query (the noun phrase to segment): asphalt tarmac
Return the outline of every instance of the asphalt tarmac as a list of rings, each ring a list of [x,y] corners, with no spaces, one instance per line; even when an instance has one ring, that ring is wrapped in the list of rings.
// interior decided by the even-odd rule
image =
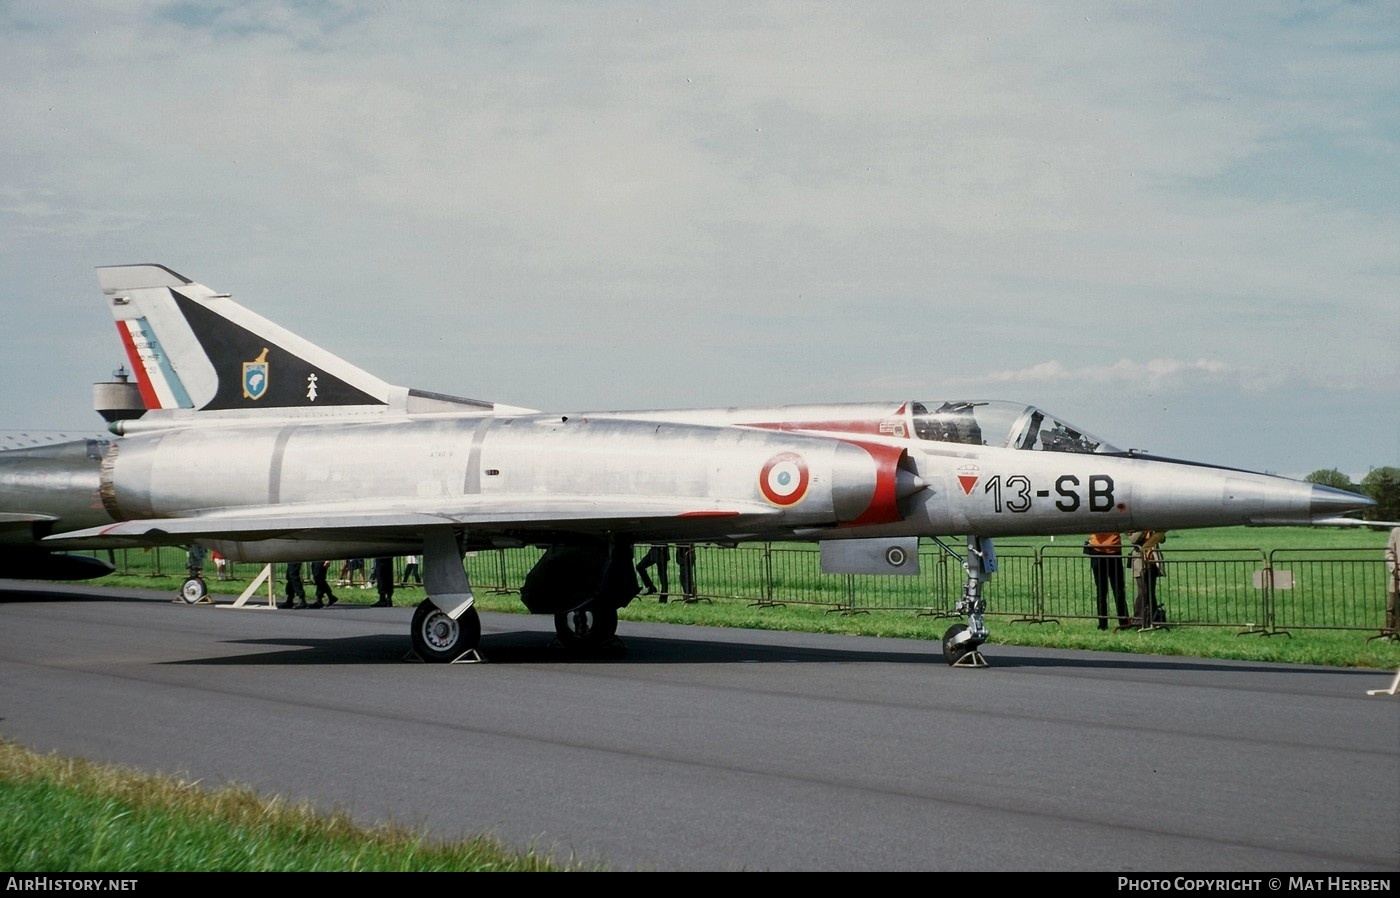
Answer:
[[[165,592],[0,581],[0,736],[39,750],[196,778],[212,786],[231,782],[349,812],[366,825],[390,819],[447,840],[486,832],[513,846],[615,871],[1028,871],[1332,873],[1400,870],[1400,696],[1367,695],[1391,685],[1392,672],[1011,647],[988,644],[986,669],[949,669],[934,641],[729,630],[623,621],[618,630],[625,652],[581,659],[553,646],[552,618],[484,613],[481,663],[432,665],[408,661],[410,607],[289,611],[175,604]]]

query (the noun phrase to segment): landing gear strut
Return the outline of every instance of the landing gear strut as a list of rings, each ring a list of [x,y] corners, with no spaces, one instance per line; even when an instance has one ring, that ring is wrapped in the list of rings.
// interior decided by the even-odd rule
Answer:
[[[474,605],[474,598],[462,561],[462,548],[456,533],[449,526],[432,526],[424,530],[425,589],[429,595],[415,609],[410,628],[410,636],[414,653],[422,661],[433,663],[451,663],[475,654],[481,635],[480,617]]]
[[[943,654],[948,665],[952,667],[986,667],[987,663],[979,648],[989,637],[983,621],[985,601],[982,595],[982,585],[994,569],[995,563],[989,541],[984,545],[977,536],[967,535],[967,552],[964,564],[967,574],[962,596],[954,610],[968,615],[967,624],[955,624],[945,632],[942,642]]]

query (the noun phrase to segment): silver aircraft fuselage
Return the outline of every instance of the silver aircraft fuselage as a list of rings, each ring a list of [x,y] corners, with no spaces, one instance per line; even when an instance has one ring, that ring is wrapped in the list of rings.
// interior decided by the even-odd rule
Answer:
[[[351,556],[378,547],[399,550],[414,539],[413,524],[436,519],[462,525],[478,546],[567,541],[573,519],[635,541],[815,540],[975,534],[992,537],[1313,521],[1356,506],[1355,495],[1269,475],[1114,452],[1062,452],[955,443],[887,433],[807,432],[774,426],[774,409],[765,409],[762,424],[731,424],[697,411],[690,422],[628,418],[617,412],[522,416],[436,416],[392,421],[240,423],[139,432],[113,443],[97,481],[108,521],[184,518],[192,529],[214,514],[238,527],[222,545],[235,557],[269,561],[307,557],[308,546],[271,539],[274,534],[294,539],[296,532],[334,529],[381,516],[386,538],[317,545],[316,555]],[[288,519],[274,524],[256,521],[271,506]],[[177,528],[167,528],[171,541],[184,541]]]

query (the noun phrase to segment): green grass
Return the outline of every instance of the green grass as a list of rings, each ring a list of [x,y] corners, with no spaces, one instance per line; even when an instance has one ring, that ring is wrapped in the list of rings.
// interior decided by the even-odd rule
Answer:
[[[199,783],[36,753],[5,740],[0,745],[0,868],[11,872],[71,874],[85,870],[112,874],[147,871],[290,872],[556,872],[580,868],[560,867],[535,854],[509,851],[485,836],[454,843],[432,842],[418,832],[389,825],[371,829],[359,828],[342,812],[320,813],[308,806],[265,797],[237,785],[207,792]]]

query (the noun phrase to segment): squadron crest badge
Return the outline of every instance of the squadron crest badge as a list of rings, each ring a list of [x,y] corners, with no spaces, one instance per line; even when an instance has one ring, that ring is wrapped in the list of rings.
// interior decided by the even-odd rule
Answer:
[[[266,359],[268,351],[266,346],[255,360],[244,362],[242,366],[242,376],[243,394],[246,399],[259,400],[267,391],[270,366]]]

